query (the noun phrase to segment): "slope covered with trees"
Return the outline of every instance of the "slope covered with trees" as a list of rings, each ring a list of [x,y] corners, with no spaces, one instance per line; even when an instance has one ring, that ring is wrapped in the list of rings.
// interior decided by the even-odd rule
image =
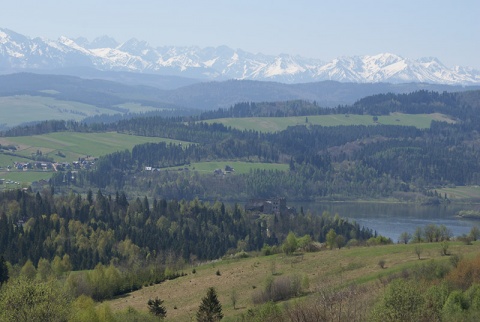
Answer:
[[[131,151],[118,152],[101,158],[92,171],[78,173],[75,185],[79,188],[107,189],[111,194],[118,190],[127,190],[132,193],[136,190],[148,191],[149,197],[166,198],[245,199],[259,197],[286,196],[290,199],[336,199],[396,197],[405,200],[422,200],[426,202],[440,202],[429,194],[432,188],[450,185],[475,185],[480,183],[480,169],[478,163],[480,143],[479,129],[480,119],[477,101],[478,91],[453,94],[445,93],[419,92],[399,95],[387,94],[366,98],[351,106],[337,107],[335,113],[371,113],[376,116],[387,112],[420,113],[440,113],[450,116],[452,123],[433,121],[430,128],[424,129],[399,125],[347,126],[326,127],[307,124],[290,127],[283,131],[274,133],[265,133],[249,130],[240,131],[220,124],[208,124],[194,119],[149,117],[120,121],[114,124],[95,125],[97,130],[114,130],[125,133],[147,136],[155,136],[194,142],[187,146],[160,143],[137,146]],[[188,166],[192,163],[215,160],[236,160],[290,164],[289,172],[260,170],[220,178],[209,174],[202,175],[193,171],[168,171],[171,166]],[[277,106],[286,114],[299,113],[298,106],[314,106],[304,102],[287,102],[275,104],[242,104],[233,107],[228,113],[238,114],[243,110],[245,116],[257,113],[270,113],[262,109]],[[63,174],[59,173],[51,180],[54,185],[73,184],[64,180]],[[151,167],[161,170],[155,173],[144,171],[145,167]],[[83,126],[90,131],[94,126]]]

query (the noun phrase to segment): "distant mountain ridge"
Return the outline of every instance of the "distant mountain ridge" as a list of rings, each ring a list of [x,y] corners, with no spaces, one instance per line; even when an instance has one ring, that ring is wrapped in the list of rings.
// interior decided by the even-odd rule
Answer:
[[[106,36],[98,38],[90,42],[84,38],[71,39],[66,37],[60,37],[57,41],[44,38],[30,38],[7,29],[0,29],[0,73],[9,73],[21,71],[42,71],[80,68],[93,68],[104,71],[118,71],[188,77],[203,80],[225,80],[230,79],[271,81],[287,83],[301,83],[331,80],[342,82],[367,83],[403,83],[416,82],[457,85],[480,85],[480,71],[467,67],[448,68],[436,58],[407,59],[389,52],[371,56],[341,57],[328,62],[283,54],[278,56],[250,53],[239,49],[235,50],[225,46],[201,48],[197,47],[182,47],[168,46],[153,48],[147,42],[133,39],[120,44],[112,38]]]

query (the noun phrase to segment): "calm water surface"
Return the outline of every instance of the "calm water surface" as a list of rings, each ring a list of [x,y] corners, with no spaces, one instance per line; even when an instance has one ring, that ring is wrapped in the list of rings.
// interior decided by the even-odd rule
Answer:
[[[454,236],[459,236],[463,234],[468,234],[474,225],[480,226],[480,221],[463,219],[454,216],[460,210],[469,208],[464,206],[426,206],[406,204],[359,203],[298,203],[292,204],[299,212],[302,205],[305,212],[309,208],[313,214],[321,214],[325,211],[329,211],[333,215],[337,213],[342,217],[347,218],[373,230],[377,231],[378,234],[391,238],[395,243],[402,232],[408,232],[412,235],[417,227],[424,227],[429,224],[444,225],[449,228]]]

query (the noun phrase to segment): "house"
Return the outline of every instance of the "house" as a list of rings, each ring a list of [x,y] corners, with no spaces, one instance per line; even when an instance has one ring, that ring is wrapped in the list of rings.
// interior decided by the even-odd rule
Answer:
[[[245,208],[246,211],[260,212],[266,214],[280,214],[291,213],[289,212],[295,213],[294,208],[287,207],[286,202],[286,198],[282,197],[281,198],[259,199],[252,199],[246,203]]]

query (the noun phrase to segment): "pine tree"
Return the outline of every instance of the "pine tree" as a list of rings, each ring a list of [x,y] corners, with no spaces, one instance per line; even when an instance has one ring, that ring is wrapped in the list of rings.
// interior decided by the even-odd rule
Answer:
[[[149,299],[147,303],[149,308],[149,311],[156,316],[161,318],[165,318],[167,313],[166,309],[163,305],[162,307],[163,302],[165,302],[157,297],[154,300],[150,299]]]
[[[3,283],[8,281],[9,277],[8,266],[7,268],[6,262],[3,256],[1,256],[0,259],[0,285],[4,284]]]
[[[196,315],[198,322],[208,322],[219,321],[223,318],[222,307],[217,297],[216,290],[212,287],[210,287],[207,292],[207,295],[203,298]]]

